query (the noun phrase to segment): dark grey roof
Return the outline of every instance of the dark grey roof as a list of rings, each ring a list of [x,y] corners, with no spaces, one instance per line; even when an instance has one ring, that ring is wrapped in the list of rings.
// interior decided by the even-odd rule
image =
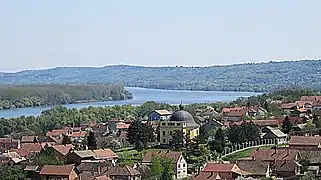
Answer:
[[[175,111],[172,115],[170,119],[170,121],[185,121],[188,128],[189,127],[195,128],[200,126],[195,122],[195,121],[192,115],[188,112],[183,110],[178,110],[180,111]]]

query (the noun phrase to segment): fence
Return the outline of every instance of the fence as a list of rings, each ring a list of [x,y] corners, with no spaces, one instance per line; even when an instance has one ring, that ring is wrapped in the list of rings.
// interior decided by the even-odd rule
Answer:
[[[221,156],[221,158],[223,158],[227,156],[244,150],[256,147],[264,146],[269,145],[277,145],[279,143],[278,140],[279,139],[261,139],[261,140],[245,142],[245,143],[233,145],[231,148],[228,149],[226,147],[225,150]]]

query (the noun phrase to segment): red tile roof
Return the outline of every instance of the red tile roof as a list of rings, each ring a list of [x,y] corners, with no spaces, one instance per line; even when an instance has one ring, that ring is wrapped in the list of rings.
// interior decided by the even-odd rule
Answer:
[[[118,124],[117,122],[116,129],[128,129],[130,125],[131,124],[122,123],[124,122],[119,122]]]
[[[107,159],[118,158],[118,155],[114,153],[111,149],[99,149],[97,150],[93,150],[93,151],[95,154],[95,158],[98,159]]]
[[[269,161],[280,160],[285,160],[283,159],[290,160],[295,160],[296,156],[297,156],[298,152],[297,150],[285,149],[260,149],[258,150],[253,150],[250,156],[250,157],[254,157],[255,160]]]
[[[112,180],[110,178],[105,175],[96,177],[95,178],[94,180]]]
[[[182,158],[182,154],[181,152],[167,151],[159,151],[151,152],[151,151],[147,153],[146,154],[144,157],[142,162],[145,163],[150,163],[152,162],[152,158],[155,156],[165,157],[170,158],[175,162],[173,163],[177,163],[180,159],[181,156]]]
[[[34,153],[39,153],[42,149],[42,145],[39,143],[25,143],[24,145],[23,143],[20,149],[13,149],[12,151],[16,152],[22,157],[27,157],[29,154]]]
[[[81,131],[79,132],[74,132],[68,136],[72,137],[85,137],[86,136],[86,132],[85,131]]]
[[[228,172],[232,172],[232,170],[235,165],[236,164],[227,164],[211,163],[207,163],[206,167],[204,168],[203,172],[216,172],[221,173]]]
[[[60,176],[58,175],[66,176],[70,175],[70,174],[73,170],[74,169],[74,165],[67,165],[59,166],[49,165],[45,165],[41,170],[39,174],[42,175],[55,175]]]
[[[190,179],[193,180],[221,180],[221,179],[218,173],[208,172],[200,172],[202,173],[198,174],[192,178]]]
[[[113,166],[109,168],[109,169],[106,173],[107,175],[114,176],[139,176],[142,174],[137,170],[136,170],[133,168],[127,165],[123,166],[118,165],[118,166],[113,167]]]
[[[291,109],[295,107],[296,105],[296,103],[282,103],[280,106],[281,109]]]
[[[294,145],[299,146],[297,145],[306,146],[318,146],[320,144],[321,140],[321,136],[292,136],[289,142],[289,146]]]
[[[56,145],[52,146],[55,150],[64,156],[68,154],[73,147],[73,145],[71,144],[67,144],[65,145]]]
[[[300,99],[300,101],[305,101],[316,102],[321,100],[321,96],[302,96]]]
[[[281,124],[281,123],[279,119],[271,119],[267,120],[252,120],[250,121],[256,125],[263,126],[277,126]]]

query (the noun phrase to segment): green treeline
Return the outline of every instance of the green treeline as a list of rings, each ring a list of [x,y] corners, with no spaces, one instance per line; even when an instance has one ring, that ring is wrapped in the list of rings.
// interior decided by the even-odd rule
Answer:
[[[107,85],[101,85],[97,84],[89,85],[57,85],[50,84],[46,85],[0,85],[0,110],[3,109],[18,108],[39,106],[46,105],[57,105],[75,103],[93,101],[122,100],[132,98],[132,96],[129,92],[125,90],[123,85],[119,84]]]
[[[321,60],[311,60],[307,61],[295,61],[277,62],[241,64],[222,66],[196,67],[148,67],[120,65],[116,66],[108,66],[99,68],[85,67],[61,67],[52,69],[25,71],[14,73],[0,73],[0,84],[18,84],[45,83],[49,84],[54,83],[116,83],[121,82],[126,86],[152,88],[165,89],[203,90],[242,91],[247,91],[268,92],[276,89],[291,88],[302,88],[321,89],[320,73],[321,69]]]

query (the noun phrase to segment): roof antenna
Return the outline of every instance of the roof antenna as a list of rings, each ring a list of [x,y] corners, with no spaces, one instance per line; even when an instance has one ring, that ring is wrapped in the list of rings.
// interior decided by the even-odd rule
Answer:
[[[182,101],[181,102],[179,106],[179,109],[182,110],[184,109]]]

